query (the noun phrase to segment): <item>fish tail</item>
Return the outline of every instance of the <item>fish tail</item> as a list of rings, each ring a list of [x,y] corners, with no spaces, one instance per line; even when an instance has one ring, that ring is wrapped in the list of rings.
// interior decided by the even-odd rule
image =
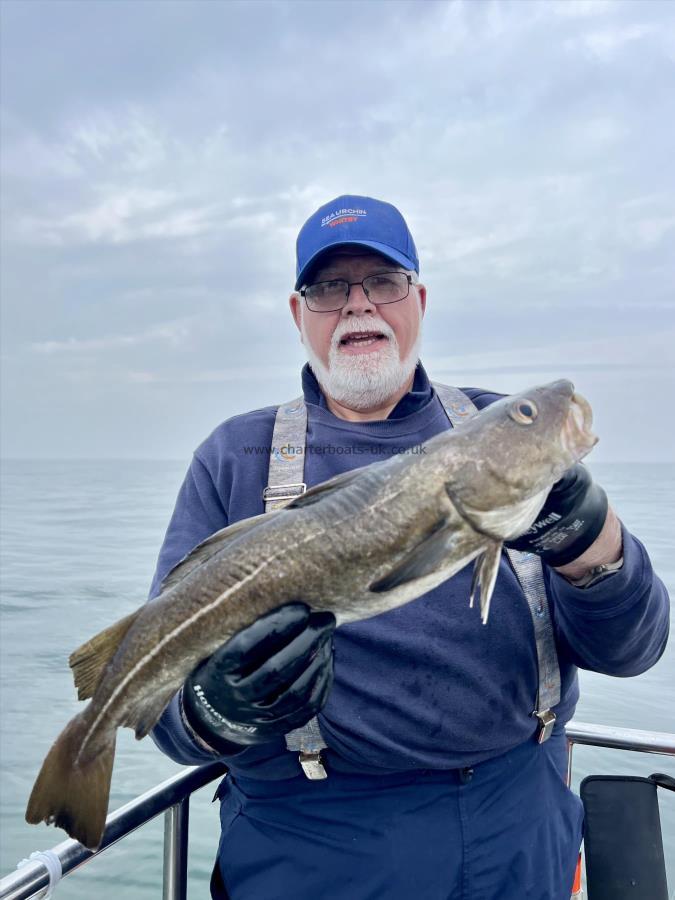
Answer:
[[[44,761],[33,788],[26,811],[26,821],[33,825],[44,821],[62,828],[73,838],[92,850],[98,849],[104,833],[115,749],[115,731],[94,757],[87,760],[78,759],[89,725],[86,709],[70,721],[53,745]]]

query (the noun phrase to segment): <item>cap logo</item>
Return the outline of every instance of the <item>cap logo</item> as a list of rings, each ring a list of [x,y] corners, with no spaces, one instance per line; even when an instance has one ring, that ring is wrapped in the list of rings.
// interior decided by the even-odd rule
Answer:
[[[353,222],[360,218],[367,216],[367,210],[360,208],[350,209],[344,209],[336,210],[328,215],[323,217],[321,221],[321,227],[329,226],[330,227],[349,222]]]

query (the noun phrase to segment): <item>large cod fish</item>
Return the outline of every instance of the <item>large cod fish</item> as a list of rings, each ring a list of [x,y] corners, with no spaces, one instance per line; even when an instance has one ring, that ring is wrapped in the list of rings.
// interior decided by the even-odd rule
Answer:
[[[53,823],[91,849],[99,847],[105,827],[117,729],[122,726],[134,728],[138,740],[147,735],[192,670],[238,631],[274,607],[300,598],[314,608],[333,611],[339,625],[374,616],[416,599],[475,560],[471,602],[479,594],[482,618],[486,621],[504,540],[522,534],[534,521],[552,484],[598,441],[590,431],[591,409],[569,381],[561,380],[497,401],[455,430],[449,430],[429,440],[416,454],[403,454],[336,477],[307,491],[284,509],[248,519],[221,530],[202,543],[169,574],[157,598],[100,633],[72,653],[70,661],[79,698],[92,701],[70,721],[47,754],[27,806],[26,821]]]

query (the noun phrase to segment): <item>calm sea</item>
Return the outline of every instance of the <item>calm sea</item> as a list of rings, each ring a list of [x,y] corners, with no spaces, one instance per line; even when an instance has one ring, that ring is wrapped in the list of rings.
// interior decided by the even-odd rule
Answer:
[[[40,764],[53,739],[78,708],[66,657],[89,637],[137,607],[145,599],[158,550],[185,467],[174,462],[64,461],[7,461],[2,464],[1,520],[2,582],[2,615],[0,637],[1,720],[0,875],[6,874],[34,849],[47,849],[64,839],[61,830],[27,826],[23,818],[27,797]],[[675,598],[675,544],[671,533],[675,512],[675,465],[591,465],[625,523],[647,545],[656,569]],[[675,640],[658,664],[642,677],[620,680],[582,672],[582,698],[575,718],[583,721],[636,728],[675,731],[673,692],[675,681]],[[124,895],[139,900],[161,897],[162,819],[146,826],[59,885],[59,898],[112,900]],[[178,769],[147,740],[138,743],[126,728],[119,733],[110,808],[115,809]],[[218,811],[210,802],[213,789],[206,788],[192,799],[188,895],[193,900],[208,897],[208,880],[218,841]],[[675,759],[591,748],[575,749],[574,785],[587,773],[644,774],[662,770],[675,776]],[[663,831],[668,851],[671,890],[675,885],[675,794],[661,797]]]

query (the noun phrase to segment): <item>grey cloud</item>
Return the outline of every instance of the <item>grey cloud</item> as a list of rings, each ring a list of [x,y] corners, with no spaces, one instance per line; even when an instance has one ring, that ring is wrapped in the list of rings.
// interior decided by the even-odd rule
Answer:
[[[504,349],[530,363],[531,348],[561,342],[555,365],[613,371],[618,388],[601,396],[620,415],[618,396],[639,369],[644,389],[661,398],[674,373],[654,358],[652,333],[673,328],[675,259],[673,80],[675,6],[656,2],[374,2],[358,3],[6,2],[3,6],[2,284],[6,406],[5,453],[33,453],[39,424],[51,424],[42,455],[185,455],[218,417],[295,394],[302,349],[287,309],[297,228],[319,204],[342,192],[364,193],[389,199],[403,210],[415,235],[430,296],[425,356],[460,378],[446,361],[467,347],[480,356]],[[635,354],[623,377],[608,359],[579,358],[579,334],[635,343]],[[498,387],[516,377],[508,352],[489,365],[465,357],[466,370]],[[173,341],[161,331],[171,322],[186,323]],[[128,421],[147,422],[148,440]]]

